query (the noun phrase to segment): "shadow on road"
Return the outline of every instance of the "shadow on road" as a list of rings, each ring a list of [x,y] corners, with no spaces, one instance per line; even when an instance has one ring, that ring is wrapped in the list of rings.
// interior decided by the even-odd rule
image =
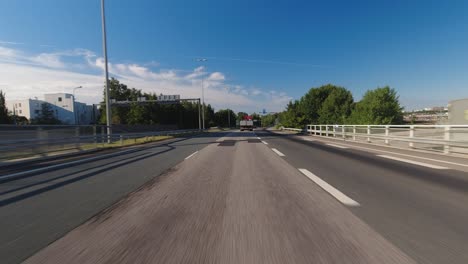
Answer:
[[[82,175],[78,177],[69,179],[61,182],[49,185],[45,187],[28,192],[20,194],[19,195],[2,200],[0,200],[0,207],[1,207],[23,200],[43,193],[49,191],[59,188],[78,181],[92,177],[104,172],[114,169],[139,161],[162,154],[171,151],[176,147],[166,146],[170,148],[159,152],[146,155],[143,153],[139,155],[135,158],[133,158],[124,162],[95,171]],[[79,171],[67,174],[49,180],[43,181],[46,183],[55,180],[72,176],[88,170],[96,168],[96,167],[92,168],[89,168]],[[30,185],[29,187],[36,185],[41,184],[41,182]],[[112,162],[105,165],[111,164],[116,162]],[[97,166],[102,167],[103,165]]]

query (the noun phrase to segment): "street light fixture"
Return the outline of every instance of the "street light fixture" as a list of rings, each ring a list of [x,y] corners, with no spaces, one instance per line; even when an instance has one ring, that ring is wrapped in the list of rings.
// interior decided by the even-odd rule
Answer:
[[[203,130],[205,130],[205,112],[204,91],[204,79],[202,75],[201,85],[202,91],[202,118]],[[198,57],[197,62],[206,62],[209,60],[205,58],[199,58]]]
[[[78,124],[77,117],[76,103],[75,96],[75,91],[76,89],[80,89],[84,87],[80,86],[79,86],[74,88],[73,89],[73,110],[74,114],[75,124],[76,125]]]
[[[106,115],[107,131],[108,139],[108,143],[111,143],[111,136],[112,132],[111,125],[111,113],[109,85],[108,66],[107,47],[106,34],[105,13],[105,7],[104,0],[101,0],[101,5],[102,27],[102,31],[103,49],[105,65],[105,91]]]

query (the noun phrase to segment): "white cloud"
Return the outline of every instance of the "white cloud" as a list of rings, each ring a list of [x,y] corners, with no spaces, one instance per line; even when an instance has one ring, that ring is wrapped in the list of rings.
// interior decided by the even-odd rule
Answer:
[[[184,77],[187,79],[195,79],[205,75],[207,74],[203,71],[206,69],[202,66],[199,67],[195,68],[192,73],[189,74]]]
[[[0,46],[0,60],[9,60],[13,59],[18,56],[17,52],[15,50],[8,48]]]
[[[23,45],[24,43],[19,42],[5,41],[0,41],[0,44],[9,45]]]
[[[88,103],[99,103],[102,99],[104,79],[102,72],[104,68],[104,60],[91,51],[83,49],[78,49],[49,53],[43,53],[35,55],[29,55],[20,50],[13,49],[0,46],[0,79],[2,83],[0,87],[7,95],[7,99],[21,99],[35,97],[42,98],[44,93],[61,92],[72,92],[73,87],[84,86],[77,93],[77,98],[81,101]],[[153,71],[143,64],[131,63],[109,63],[109,70],[110,74],[129,86],[149,92],[168,94],[180,94],[182,98],[201,98],[201,83],[204,78],[205,96],[205,102],[210,104],[217,109],[228,107],[236,111],[257,112],[264,108],[270,111],[278,111],[283,109],[288,101],[292,99],[283,93],[267,92],[257,88],[251,89],[245,88],[241,85],[227,84],[225,75],[220,72],[207,73],[205,67],[199,67],[189,71],[170,69]],[[69,62],[68,57],[74,57],[74,63]],[[77,59],[82,63],[76,64]]]
[[[32,58],[31,57],[31,61],[47,67],[56,68],[63,68],[66,66],[65,65],[61,60],[60,58],[61,56],[57,54],[47,53],[42,53],[37,56]]]
[[[225,78],[224,74],[223,74],[219,72],[215,72],[211,73],[207,79],[209,81],[224,81],[225,79]]]
[[[251,94],[256,96],[264,93],[259,89],[255,88],[253,89],[251,89]]]

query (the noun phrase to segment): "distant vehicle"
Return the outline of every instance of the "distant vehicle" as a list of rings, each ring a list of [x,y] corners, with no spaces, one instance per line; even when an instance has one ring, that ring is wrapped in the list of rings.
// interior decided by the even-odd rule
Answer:
[[[240,131],[248,130],[253,131],[254,126],[253,121],[254,120],[241,120],[240,123]]]

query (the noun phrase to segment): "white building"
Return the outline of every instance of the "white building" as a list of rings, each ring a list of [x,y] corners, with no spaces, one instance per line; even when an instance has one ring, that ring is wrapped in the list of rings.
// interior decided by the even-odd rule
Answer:
[[[30,120],[38,117],[39,114],[41,109],[41,105],[43,101],[35,99],[26,99],[22,100],[11,100],[6,101],[6,105],[9,111],[10,112],[14,115],[19,116],[23,116]]]
[[[40,114],[42,105],[44,103],[48,103],[55,114],[55,118],[56,118],[65,124],[88,124],[92,123],[96,115],[94,106],[75,101],[75,99],[72,94],[62,93],[44,94],[44,100],[31,99],[6,101],[6,104],[8,109],[12,114],[25,117],[29,120],[37,118]]]
[[[462,99],[450,101],[448,106],[449,110],[449,116],[448,120],[450,125],[468,125],[468,98],[466,99]]]

